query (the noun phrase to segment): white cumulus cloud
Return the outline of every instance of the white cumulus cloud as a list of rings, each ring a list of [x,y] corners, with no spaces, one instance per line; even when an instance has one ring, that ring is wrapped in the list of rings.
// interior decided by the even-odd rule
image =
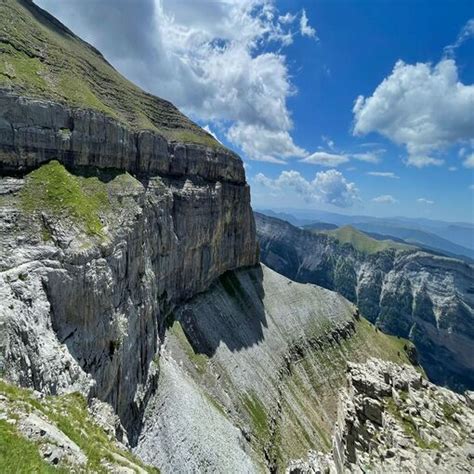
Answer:
[[[278,178],[274,179],[269,178],[262,173],[257,174],[254,179],[254,182],[270,189],[285,192],[292,191],[299,195],[309,202],[314,201],[345,208],[351,206],[359,200],[358,191],[354,183],[349,182],[339,171],[333,169],[324,171],[316,173],[315,178],[310,181],[305,178],[298,172],[293,170],[287,171],[283,171]]]
[[[434,66],[426,63],[407,64],[402,61],[397,62],[391,74],[378,86],[370,97],[359,96],[353,108],[354,118],[354,135],[363,135],[373,132],[377,132],[398,144],[406,146],[408,154],[407,163],[414,166],[441,165],[443,161],[437,152],[450,145],[474,138],[474,85],[466,85],[459,81],[456,63],[451,59],[444,59]]]

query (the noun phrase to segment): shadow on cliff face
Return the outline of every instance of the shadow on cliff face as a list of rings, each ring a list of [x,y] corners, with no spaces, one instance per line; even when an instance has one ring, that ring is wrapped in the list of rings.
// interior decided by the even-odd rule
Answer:
[[[212,358],[220,344],[224,344],[233,352],[239,351],[259,343],[264,338],[263,329],[267,324],[263,300],[265,295],[263,285],[263,274],[261,266],[242,270],[225,272],[212,287],[210,291],[197,296],[178,310],[175,315],[176,319],[180,322],[185,334],[195,353],[204,354]]]

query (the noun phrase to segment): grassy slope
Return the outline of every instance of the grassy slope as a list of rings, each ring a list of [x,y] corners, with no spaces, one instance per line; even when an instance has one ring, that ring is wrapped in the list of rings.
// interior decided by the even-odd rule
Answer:
[[[118,172],[89,169],[90,176],[76,176],[67,171],[63,165],[56,161],[51,161],[25,176],[25,185],[20,192],[21,209],[28,215],[34,215],[39,216],[43,213],[73,224],[81,231],[90,237],[104,238],[104,224],[112,214],[122,212],[126,203],[120,195],[135,190],[141,190],[142,185],[134,178],[126,172]],[[48,229],[44,227],[42,237],[45,242],[50,238]],[[8,201],[9,197],[0,200],[0,207],[5,199]]]
[[[7,416],[14,419],[19,416],[15,413],[19,411],[24,413],[35,412],[43,415],[81,448],[89,460],[85,471],[99,473],[108,472],[101,463],[106,460],[116,466],[118,461],[114,454],[124,458],[123,466],[130,467],[129,461],[134,465],[142,468],[147,472],[157,473],[159,470],[144,465],[130,453],[120,448],[113,442],[109,438],[103,429],[94,423],[88,412],[86,400],[77,393],[59,397],[49,397],[39,400],[33,397],[31,391],[12,386],[0,378],[0,395],[6,398]],[[64,473],[72,471],[66,466],[54,468],[42,460],[38,450],[38,446],[33,442],[27,440],[20,435],[15,427],[2,420],[0,424],[0,473],[13,472]],[[18,464],[21,459],[21,468]]]
[[[356,250],[362,253],[371,254],[383,251],[388,249],[407,250],[413,249],[416,247],[395,242],[391,240],[377,240],[370,237],[351,226],[345,226],[334,230],[324,231],[314,231],[317,233],[322,233],[334,237],[339,243],[352,245]]]
[[[207,145],[213,147],[220,147],[219,143],[211,136],[184,116],[170,103],[146,93],[121,76],[96,50],[73,34],[55,19],[28,0],[0,0],[0,88],[7,88],[30,97],[49,99],[76,107],[95,110],[107,114],[134,129],[147,129],[159,132],[168,139]]]

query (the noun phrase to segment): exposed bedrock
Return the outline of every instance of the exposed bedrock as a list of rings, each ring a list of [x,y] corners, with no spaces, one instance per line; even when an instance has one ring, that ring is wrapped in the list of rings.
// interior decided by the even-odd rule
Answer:
[[[14,382],[49,393],[78,390],[111,403],[127,428],[136,427],[147,396],[157,380],[153,359],[158,349],[166,315],[178,303],[206,290],[212,282],[226,271],[256,264],[258,260],[254,221],[250,206],[250,195],[240,158],[227,151],[217,152],[193,145],[167,144],[160,136],[145,132],[135,135],[100,114],[65,108],[56,104],[2,95],[0,99],[0,145],[3,176],[0,180],[0,361],[4,375]],[[61,207],[63,198],[56,195],[63,184],[56,175],[68,182],[81,199]],[[26,171],[37,166],[49,182],[38,193],[31,183],[39,183]],[[97,206],[97,228],[92,234],[87,229],[89,207],[95,211]],[[66,170],[56,163],[43,164],[53,158],[68,166]],[[67,134],[63,129],[66,124],[72,127]],[[97,194],[99,200],[88,202]]]
[[[357,305],[364,316],[388,333],[411,339],[416,346],[421,364],[432,381],[459,390],[474,388],[474,359],[471,354],[474,341],[474,267],[460,260],[434,255],[418,250],[401,250],[389,249],[369,254],[357,251],[349,244],[341,244],[328,235],[316,234],[295,227],[283,221],[256,213],[257,232],[260,244],[262,262],[282,274],[297,281],[314,283],[339,292]]]
[[[241,160],[236,154],[222,147],[208,147],[191,143],[169,142],[160,134],[149,130],[133,131],[122,123],[106,115],[95,111],[69,107],[50,101],[23,97],[9,91],[0,89],[0,173],[25,173],[52,159],[56,159],[68,166],[91,166],[124,170],[137,175],[164,175],[177,177],[198,176],[210,181],[221,180],[245,185],[245,175]]]
[[[292,461],[287,470],[287,474],[308,474],[316,472],[339,473],[361,473],[365,472],[382,473],[432,473],[472,472],[474,465],[474,433],[472,428],[474,421],[474,393],[467,391],[463,396],[430,383],[411,366],[394,364],[377,359],[371,359],[364,364],[350,364],[347,374],[347,390],[341,394],[337,422],[334,433],[332,455],[310,452],[306,460]]]

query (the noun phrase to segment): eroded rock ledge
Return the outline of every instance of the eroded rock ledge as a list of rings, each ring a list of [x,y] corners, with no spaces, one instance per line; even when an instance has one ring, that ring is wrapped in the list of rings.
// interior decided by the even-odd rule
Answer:
[[[210,181],[224,181],[245,185],[245,175],[241,159],[234,153],[222,147],[212,148],[190,143],[168,142],[163,136],[150,130],[133,131],[118,121],[97,111],[74,108],[50,101],[28,98],[0,89],[0,173],[25,173],[52,159],[57,159],[68,167],[87,166],[120,169],[138,175],[153,176],[157,175],[177,177],[197,176]]]

